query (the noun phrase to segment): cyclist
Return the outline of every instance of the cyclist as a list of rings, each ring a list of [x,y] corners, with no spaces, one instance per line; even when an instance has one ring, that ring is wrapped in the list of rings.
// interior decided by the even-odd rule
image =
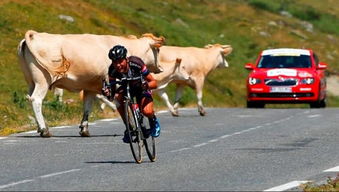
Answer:
[[[131,56],[127,57],[127,49],[123,46],[117,45],[109,50],[108,56],[112,61],[112,62],[109,68],[108,75],[110,83],[103,88],[103,94],[111,100],[116,99],[117,103],[117,109],[125,124],[124,114],[123,99],[123,86],[116,88],[115,80],[120,79],[126,77],[139,77],[142,75],[145,81],[143,82],[139,81],[131,82],[131,94],[137,98],[137,102],[139,106],[142,113],[147,117],[148,117],[151,128],[151,136],[156,137],[160,136],[160,126],[159,122],[154,113],[153,106],[153,99],[151,93],[151,89],[157,88],[157,84],[156,80],[152,76],[144,63],[141,58],[135,56]],[[129,137],[127,131],[125,129],[123,140],[124,143],[129,143]]]

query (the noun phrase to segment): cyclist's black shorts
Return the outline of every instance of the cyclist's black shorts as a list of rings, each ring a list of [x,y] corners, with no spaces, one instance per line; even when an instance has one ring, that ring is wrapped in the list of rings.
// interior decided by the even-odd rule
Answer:
[[[138,103],[140,103],[142,98],[146,97],[147,98],[151,100],[152,102],[153,100],[152,95],[152,91],[150,90],[142,90],[142,88],[140,87],[131,87],[130,89],[131,97],[136,97]],[[119,93],[123,93],[124,89],[123,86],[120,86],[117,90],[116,92]]]

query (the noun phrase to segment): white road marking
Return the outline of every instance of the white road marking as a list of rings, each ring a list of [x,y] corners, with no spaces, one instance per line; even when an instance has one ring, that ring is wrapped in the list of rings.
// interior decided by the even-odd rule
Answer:
[[[183,148],[179,149],[170,151],[171,152],[178,152],[191,149],[192,148]]]
[[[209,144],[207,143],[202,143],[192,146],[195,147],[195,148],[203,146]]]
[[[1,139],[5,139],[9,137],[0,137],[0,141]]]
[[[219,140],[217,139],[213,139],[208,141],[210,143],[217,142]]]
[[[26,134],[37,133],[37,131],[36,130],[32,131],[22,132]]]
[[[339,166],[335,167],[322,171],[325,172],[339,172]]]
[[[60,172],[53,173],[45,175],[39,176],[41,178],[45,178],[54,176],[63,174],[67,173],[72,172],[80,171],[80,169],[73,169],[69,170]]]
[[[281,120],[270,123],[266,123],[262,125],[260,125],[253,127],[240,131],[230,134],[224,135],[218,138],[209,140],[208,143],[202,143],[194,145],[193,144],[193,148],[195,148],[203,146],[208,144],[211,143],[219,141],[220,139],[224,139],[231,136],[239,135],[243,133],[258,129],[263,127],[268,126],[279,123],[283,121],[285,121],[292,118],[292,116],[290,116],[284,119],[281,119]],[[181,149],[169,151],[172,152],[176,152],[184,150],[190,149],[192,148],[183,148]]]
[[[283,191],[299,186],[301,184],[303,184],[308,182],[310,181],[294,181],[281,185],[274,187],[264,190],[265,191]]]
[[[156,114],[168,113],[170,111],[163,111],[165,110],[156,112]]]
[[[224,135],[219,138],[223,139],[226,138],[232,135]]]
[[[34,181],[35,180],[27,179],[29,180],[24,180],[16,182],[10,183],[5,185],[1,185],[0,188],[1,189],[2,189],[13,186],[20,184]]]
[[[185,111],[197,110],[194,108],[180,108],[180,110]]]
[[[60,129],[64,128],[68,128],[72,126],[57,126],[55,127],[50,127],[53,128]]]
[[[240,132],[236,132],[232,134],[230,135],[237,135],[242,133]]]
[[[306,117],[311,118],[320,117],[322,115],[318,114],[314,114],[316,115],[309,115]]]
[[[98,120],[104,122],[113,121],[115,119],[100,119],[102,120]]]

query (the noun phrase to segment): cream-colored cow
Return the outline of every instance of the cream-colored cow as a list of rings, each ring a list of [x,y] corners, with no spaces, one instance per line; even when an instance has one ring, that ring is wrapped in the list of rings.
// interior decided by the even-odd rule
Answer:
[[[26,80],[29,86],[29,93],[28,97],[32,104],[34,113],[38,126],[38,131],[42,137],[47,137],[51,136],[42,113],[42,102],[46,95],[48,90],[56,87],[75,92],[84,91],[84,113],[79,127],[81,136],[89,136],[88,125],[88,118],[91,108],[93,100],[97,93],[101,93],[102,84],[102,80],[107,78],[108,68],[111,63],[108,57],[109,49],[118,44],[125,46],[128,50],[129,54],[141,57],[145,63],[154,71],[159,71],[157,64],[159,47],[165,42],[163,37],[158,38],[150,34],[145,34],[140,38],[132,38],[117,36],[85,34],[56,34],[40,33],[30,30],[26,32],[25,37],[20,43],[18,47],[18,56]]]
[[[232,47],[229,45],[224,45],[217,44],[213,45],[206,45],[205,48],[189,47],[166,46],[162,46],[160,49],[159,59],[160,59],[159,63],[166,61],[172,60],[175,58],[182,58],[181,64],[183,68],[184,67],[190,78],[189,80],[174,79],[173,82],[177,84],[176,92],[176,96],[174,106],[170,106],[169,103],[170,103],[166,92],[164,92],[160,95],[165,102],[169,105],[169,109],[173,116],[178,116],[178,102],[182,95],[183,89],[185,85],[187,85],[196,90],[197,98],[198,110],[201,116],[204,116],[206,112],[205,112],[202,101],[202,97],[204,81],[207,75],[213,70],[217,67],[228,67],[228,63],[224,57],[232,52]]]

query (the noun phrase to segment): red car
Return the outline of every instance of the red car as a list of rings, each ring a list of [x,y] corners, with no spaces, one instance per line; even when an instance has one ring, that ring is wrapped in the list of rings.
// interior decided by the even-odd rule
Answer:
[[[270,49],[262,51],[259,55],[256,61],[256,64],[248,63],[245,66],[246,69],[251,70],[247,79],[247,108],[263,108],[266,103],[309,103],[311,108],[321,108],[326,107],[326,88],[325,69],[327,68],[327,64],[319,62],[318,58],[312,50],[306,49],[301,49],[282,48],[278,49]]]

